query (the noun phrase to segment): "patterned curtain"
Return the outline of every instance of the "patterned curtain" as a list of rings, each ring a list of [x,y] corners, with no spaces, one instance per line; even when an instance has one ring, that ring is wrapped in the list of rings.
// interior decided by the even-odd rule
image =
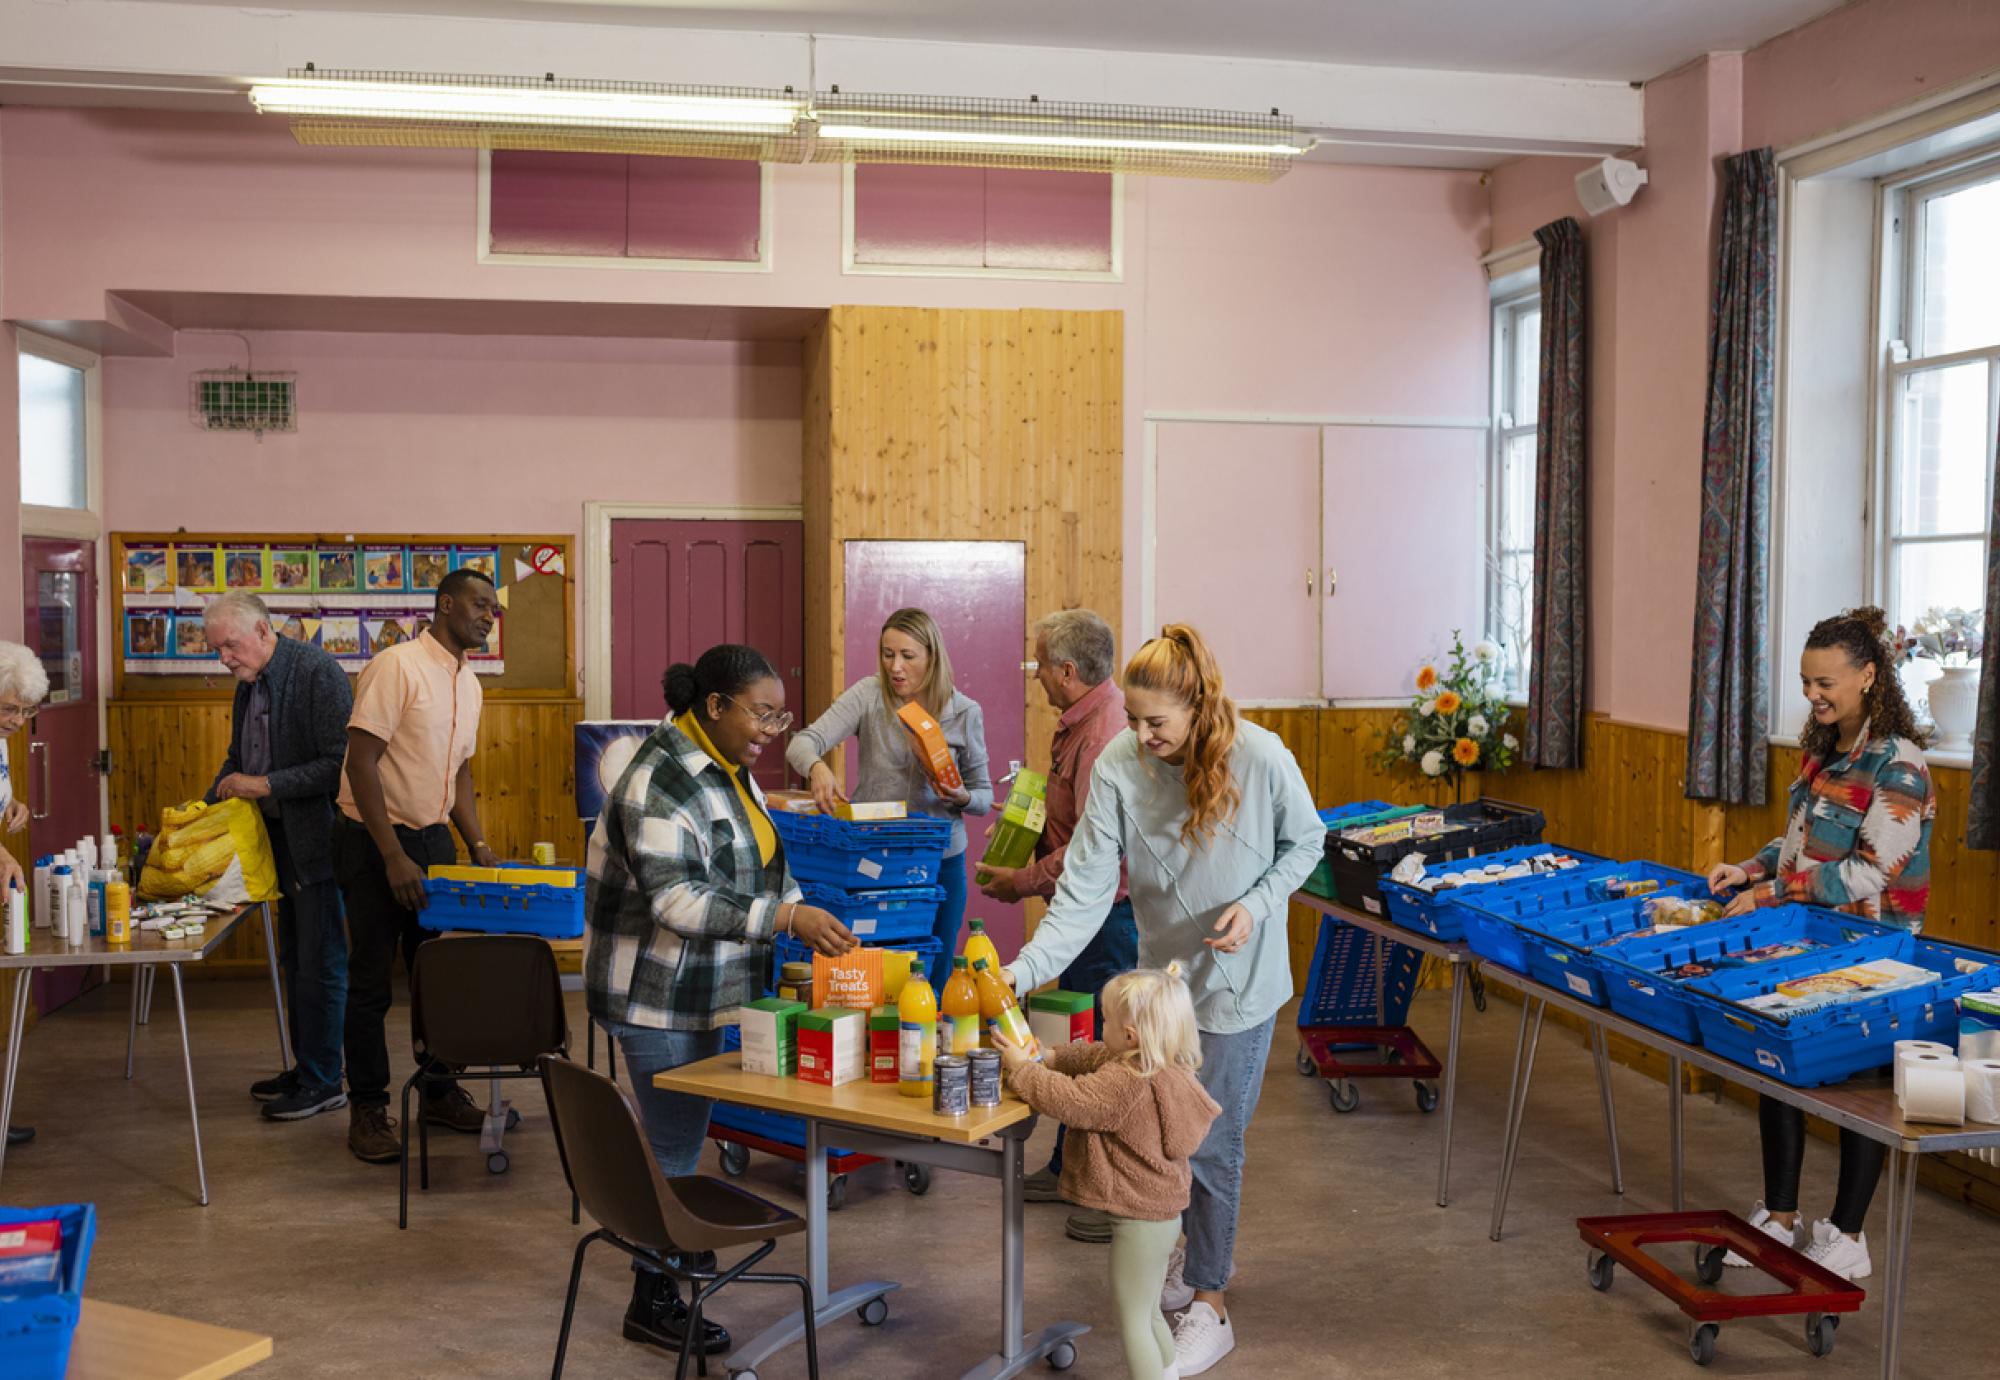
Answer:
[[[1996,455],[1994,481],[1992,485],[1995,516],[1989,524],[1983,648],[1979,685],[1966,840],[1969,848],[2000,851],[2000,769],[2000,687],[2000,645],[1995,645],[2000,621],[2000,455]]]
[[[1685,795],[1692,798],[1761,805],[1766,799],[1769,681],[1768,600],[1778,187],[1773,151],[1766,147],[1723,160],[1723,204],[1713,300],[1702,481],[1702,502]]]
[[[1585,562],[1585,246],[1578,221],[1566,217],[1535,232],[1541,248],[1541,323],[1533,571],[1532,654],[1526,728],[1526,761],[1537,767],[1570,768],[1580,767],[1584,700],[1587,568]]]

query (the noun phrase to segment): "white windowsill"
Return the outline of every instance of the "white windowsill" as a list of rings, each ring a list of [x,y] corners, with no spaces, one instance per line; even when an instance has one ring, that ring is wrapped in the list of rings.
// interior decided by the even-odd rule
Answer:
[[[1970,751],[1939,751],[1934,749],[1925,751],[1925,758],[1928,765],[1965,769],[1969,769],[1972,764],[1972,755]],[[1801,745],[1796,735],[1769,735],[1768,742],[1772,746],[1796,749]]]

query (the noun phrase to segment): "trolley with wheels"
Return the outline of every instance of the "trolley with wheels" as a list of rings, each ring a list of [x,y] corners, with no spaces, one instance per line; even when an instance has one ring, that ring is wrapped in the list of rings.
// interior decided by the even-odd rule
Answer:
[[[1299,1014],[1299,1046],[1295,1063],[1301,1075],[1326,1080],[1332,1110],[1345,1115],[1360,1106],[1359,1079],[1410,1079],[1418,1109],[1427,1114],[1438,1106],[1437,1080],[1443,1065],[1405,1022],[1423,956],[1415,949],[1388,942],[1345,922],[1326,915],[1322,920]]]
[[[800,1119],[733,1104],[717,1104],[711,1114],[708,1138],[717,1144],[722,1171],[729,1177],[739,1177],[748,1170],[752,1150],[796,1164],[796,1176],[803,1179],[806,1154],[804,1124]],[[825,1153],[828,1174],[826,1205],[830,1211],[839,1211],[846,1203],[848,1175],[859,1169],[881,1162],[877,1156],[831,1147]],[[931,1171],[928,1165],[896,1162],[897,1174],[904,1188],[914,1196],[923,1196],[931,1187]]]
[[[1612,1289],[1619,1264],[1675,1303],[1691,1320],[1687,1348],[1695,1364],[1707,1367],[1715,1358],[1721,1324],[1751,1317],[1802,1316],[1807,1347],[1813,1356],[1829,1355],[1836,1341],[1839,1316],[1860,1309],[1866,1292],[1728,1211],[1687,1212],[1582,1218],[1576,1221],[1580,1236],[1590,1248],[1586,1272],[1591,1286],[1601,1292]],[[1733,1250],[1780,1287],[1762,1294],[1721,1293],[1712,1287],[1722,1279],[1725,1256]],[[1692,1244],[1697,1282],[1691,1283],[1645,1249],[1649,1246]]]

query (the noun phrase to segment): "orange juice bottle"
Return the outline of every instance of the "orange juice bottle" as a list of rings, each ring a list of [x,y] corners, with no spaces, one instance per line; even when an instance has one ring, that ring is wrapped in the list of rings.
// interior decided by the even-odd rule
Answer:
[[[933,1090],[935,1056],[937,1051],[938,1009],[933,989],[919,973],[913,971],[904,986],[898,1000],[900,1032],[898,1092],[905,1096],[930,1098]]]
[[[966,958],[962,955],[954,958],[954,970],[940,1002],[939,1051],[963,1056],[980,1047],[982,1040],[982,1008],[979,993]]]
[[[989,1037],[998,1034],[1036,1058],[1040,1058],[1040,1047],[1013,993],[982,957],[974,962],[974,979],[978,987],[983,1017]]]
[[[975,918],[968,922],[969,930],[962,952],[969,967],[976,969],[979,961],[983,958],[996,977],[1002,965],[996,948],[984,931],[983,921]]]

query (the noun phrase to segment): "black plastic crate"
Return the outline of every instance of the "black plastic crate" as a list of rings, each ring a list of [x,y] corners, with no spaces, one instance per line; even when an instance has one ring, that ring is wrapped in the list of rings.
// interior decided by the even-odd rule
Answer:
[[[1338,903],[1386,919],[1387,911],[1379,882],[1403,857],[1415,851],[1428,863],[1461,859],[1520,845],[1540,843],[1546,822],[1541,810],[1484,797],[1469,803],[1443,807],[1449,829],[1426,838],[1397,840],[1371,845],[1328,833],[1326,847]]]

